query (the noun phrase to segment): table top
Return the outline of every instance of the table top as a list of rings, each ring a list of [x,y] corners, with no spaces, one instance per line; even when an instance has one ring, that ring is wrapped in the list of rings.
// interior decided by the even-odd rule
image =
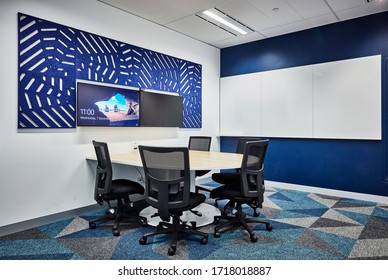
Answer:
[[[219,152],[189,150],[190,166],[190,170],[200,170],[223,169],[230,169],[237,168],[241,167],[242,154]],[[128,165],[142,167],[142,164],[139,152],[137,151],[132,151],[132,152],[113,154],[110,155],[112,163]],[[87,159],[92,160],[96,160],[96,156],[92,157],[88,157]]]

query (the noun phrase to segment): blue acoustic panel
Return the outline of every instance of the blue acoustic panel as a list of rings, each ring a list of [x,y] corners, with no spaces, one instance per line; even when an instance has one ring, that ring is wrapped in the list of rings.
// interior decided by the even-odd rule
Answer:
[[[46,128],[51,127],[58,128],[75,127],[75,114],[76,100],[75,95],[76,79],[78,79],[164,91],[176,92],[183,97],[183,128],[200,128],[202,124],[202,70],[201,65],[111,39],[36,18],[19,13],[19,128]]]
[[[18,99],[19,97],[18,124],[18,128],[70,128],[75,127],[75,69],[76,62],[74,36],[74,31],[69,28],[55,24],[19,14],[19,80]]]
[[[186,62],[182,65],[180,73],[181,79],[180,95],[183,97],[184,118],[183,119],[183,127],[201,127],[202,113],[202,107],[201,90],[202,86],[201,77],[202,70],[200,65],[189,62]]]

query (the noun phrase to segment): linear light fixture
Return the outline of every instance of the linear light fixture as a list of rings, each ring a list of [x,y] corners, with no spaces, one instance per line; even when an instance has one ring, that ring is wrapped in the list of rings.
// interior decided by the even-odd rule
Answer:
[[[211,9],[206,10],[196,15],[231,33],[237,36],[240,35],[245,35],[249,33],[253,32],[253,30],[229,16],[223,12],[215,8],[211,8]]]

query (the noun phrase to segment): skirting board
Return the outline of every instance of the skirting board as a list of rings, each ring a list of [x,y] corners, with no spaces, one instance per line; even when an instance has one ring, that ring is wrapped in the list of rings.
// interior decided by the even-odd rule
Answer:
[[[12,224],[0,227],[0,236],[3,236],[14,233],[37,227],[44,225],[73,217],[79,216],[91,211],[95,211],[103,209],[100,205],[94,204],[89,206],[88,206],[58,213],[41,217]]]

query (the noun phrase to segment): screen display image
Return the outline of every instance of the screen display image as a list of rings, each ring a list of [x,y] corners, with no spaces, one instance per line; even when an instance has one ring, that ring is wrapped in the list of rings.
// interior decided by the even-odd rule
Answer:
[[[150,127],[182,127],[183,123],[183,98],[177,94],[151,92],[140,90],[140,125]]]
[[[139,126],[139,90],[126,88],[81,82],[77,82],[77,126]]]

